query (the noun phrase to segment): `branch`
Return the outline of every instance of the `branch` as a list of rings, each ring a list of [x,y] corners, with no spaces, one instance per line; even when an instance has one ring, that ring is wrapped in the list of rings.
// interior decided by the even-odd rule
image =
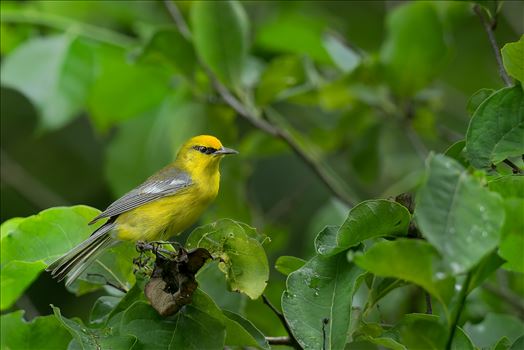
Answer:
[[[285,345],[292,346],[293,344],[292,340],[290,337],[286,336],[281,336],[277,337],[265,337],[266,341],[271,345]]]
[[[522,172],[520,168],[510,160],[509,159],[505,159],[503,162],[512,168],[513,175],[514,174],[521,174]]]
[[[524,317],[524,304],[520,297],[508,290],[504,288],[499,288],[491,284],[485,284],[481,287],[490,293],[507,302],[519,315],[522,320]]]
[[[227,87],[220,82],[208,66],[199,58],[197,58],[200,65],[210,80],[214,88],[226,103],[241,116],[256,128],[272,136],[280,139],[288,145],[298,157],[302,159],[307,166],[313,171],[332,193],[336,197],[349,206],[354,206],[354,200],[347,194],[341,188],[337,183],[337,180],[329,174],[326,170],[317,160],[310,156],[286,130],[280,128],[257,115],[255,112],[249,110],[231,93]],[[190,39],[191,35],[186,24],[175,3],[170,0],[164,0],[164,4],[169,13],[181,34]]]
[[[431,296],[428,292],[424,290],[426,305],[426,314],[432,314],[432,301]]]
[[[291,343],[290,346],[292,346],[297,349],[301,349],[301,348],[297,340],[295,339],[293,334],[283,314],[274,306],[272,304],[267,297],[263,294],[262,297],[264,304],[266,304],[275,314],[280,320],[285,328],[289,335],[289,339]]]
[[[0,170],[2,181],[13,188],[21,195],[34,204],[37,208],[47,208],[51,206],[61,205],[65,205],[69,204],[66,200],[46,186],[36,178],[34,177],[19,164],[14,160],[3,150],[0,150],[1,164]]]
[[[495,55],[499,70],[499,74],[506,85],[507,86],[512,86],[513,84],[512,80],[508,75],[504,67],[500,51],[494,33],[494,28],[493,24],[488,20],[484,14],[482,9],[479,5],[475,5],[473,9],[479,18],[484,27],[485,30],[488,36],[489,41],[491,45],[492,50]]]

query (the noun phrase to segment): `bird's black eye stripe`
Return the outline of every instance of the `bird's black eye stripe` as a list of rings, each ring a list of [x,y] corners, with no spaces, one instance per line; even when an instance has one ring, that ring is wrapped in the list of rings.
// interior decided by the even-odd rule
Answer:
[[[212,154],[218,150],[216,149],[211,147],[199,146],[193,146],[193,150],[194,149],[204,154]]]

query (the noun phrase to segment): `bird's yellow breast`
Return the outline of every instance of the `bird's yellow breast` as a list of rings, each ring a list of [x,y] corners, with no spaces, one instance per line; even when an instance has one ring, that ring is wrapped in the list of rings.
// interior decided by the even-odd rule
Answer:
[[[147,241],[165,239],[169,237],[180,233],[195,223],[201,214],[214,199],[218,192],[218,178],[203,182],[204,186],[195,184],[171,196],[164,197],[150,203],[141,206],[120,215],[116,220],[117,227],[115,231],[116,238],[123,240],[142,240]]]

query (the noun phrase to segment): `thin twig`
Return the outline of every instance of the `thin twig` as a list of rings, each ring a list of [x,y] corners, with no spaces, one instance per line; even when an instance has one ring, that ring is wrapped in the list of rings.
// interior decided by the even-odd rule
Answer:
[[[342,190],[338,186],[335,179],[327,173],[323,166],[307,153],[292,136],[289,132],[274,125],[258,115],[253,111],[248,110],[229,90],[226,86],[222,84],[208,66],[199,58],[197,58],[200,65],[210,80],[214,88],[225,102],[241,116],[255,127],[264,132],[285,142],[293,151],[320,179],[332,193],[343,202],[350,206],[354,206],[354,200]],[[181,34],[188,38],[192,37],[188,27],[180,13],[175,3],[170,0],[164,0],[164,4],[169,13]]]
[[[524,319],[524,303],[521,298],[507,289],[498,287],[491,284],[484,284],[482,287],[483,289],[508,303],[512,309],[516,311],[521,319]]]
[[[424,291],[426,304],[426,314],[432,314],[432,304],[431,295],[426,291]]]
[[[287,336],[281,336],[277,337],[265,337],[266,341],[271,345],[285,345],[292,346],[293,343],[292,342],[291,338]]]
[[[0,150],[1,164],[0,170],[1,174],[2,182],[10,186],[14,189],[21,195],[31,202],[37,207],[42,209],[58,205],[68,205],[68,201],[66,200],[46,186],[36,178],[34,177],[19,164],[8,155],[4,150]]]
[[[513,84],[512,80],[508,75],[504,67],[501,54],[494,34],[493,25],[485,16],[482,9],[479,5],[475,5],[473,9],[479,18],[488,36],[489,41],[497,62],[499,70],[499,73],[506,86],[512,86]]]
[[[264,304],[266,304],[275,314],[278,317],[288,333],[290,338],[291,343],[290,346],[292,346],[297,349],[301,349],[301,348],[297,340],[295,339],[293,334],[283,314],[271,303],[267,297],[263,293],[262,297]]]
[[[451,348],[456,329],[462,310],[463,309],[468,292],[468,288],[471,278],[472,274],[473,273],[469,272],[461,286],[461,289],[459,293],[457,305],[450,324],[450,327],[446,344],[446,350],[450,350]]]
[[[521,174],[522,172],[522,170],[515,164],[510,160],[509,159],[505,159],[503,162],[512,168],[513,175],[514,174]]]

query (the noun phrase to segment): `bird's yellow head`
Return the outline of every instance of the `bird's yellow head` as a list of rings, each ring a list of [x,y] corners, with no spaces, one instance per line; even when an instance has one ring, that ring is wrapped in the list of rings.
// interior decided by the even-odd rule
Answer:
[[[177,155],[176,163],[187,170],[194,171],[202,170],[215,171],[217,168],[220,161],[225,155],[239,153],[235,150],[224,147],[218,138],[208,135],[199,135],[188,140],[181,148]]]

